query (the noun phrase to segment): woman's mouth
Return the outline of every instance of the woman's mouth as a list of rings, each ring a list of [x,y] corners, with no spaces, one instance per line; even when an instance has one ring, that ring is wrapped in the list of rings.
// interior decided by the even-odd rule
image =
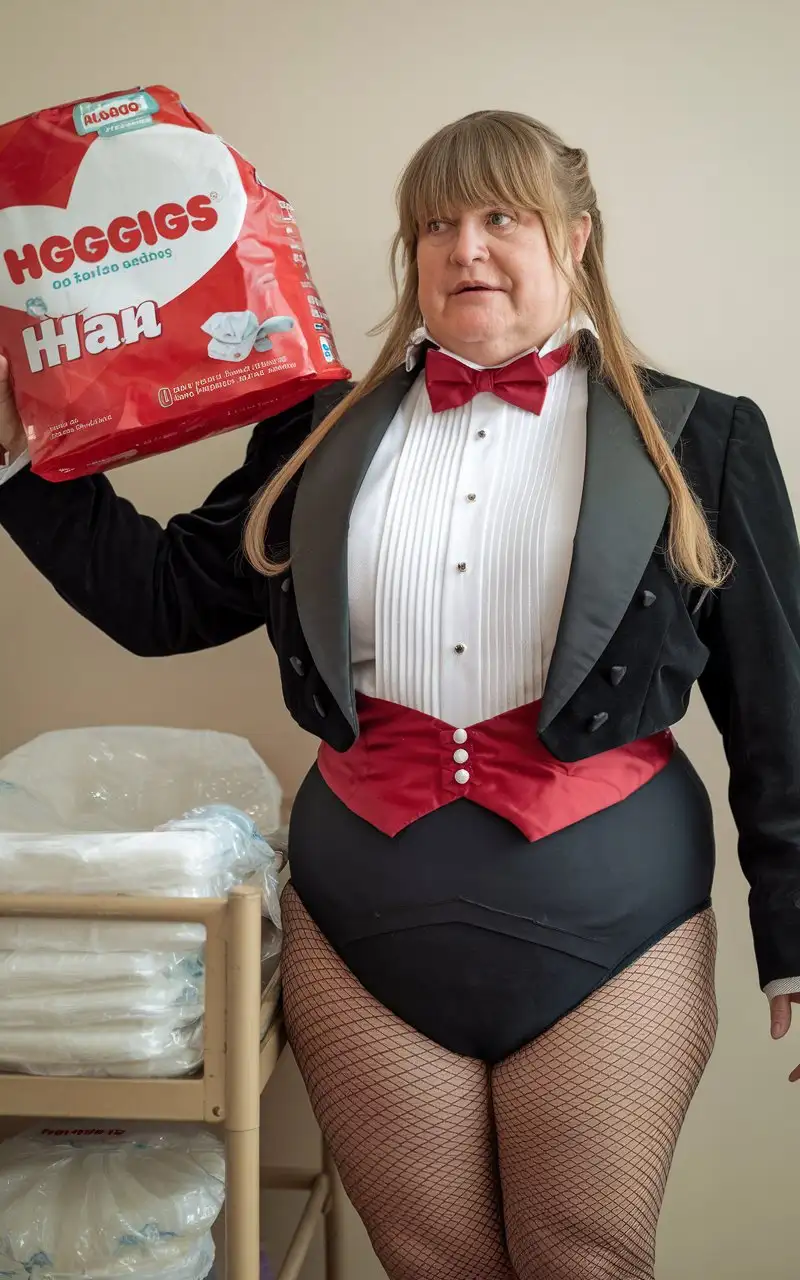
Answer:
[[[471,281],[467,282],[463,282],[456,286],[452,293],[457,297],[465,293],[493,292],[498,291],[496,287],[484,282],[476,281]]]

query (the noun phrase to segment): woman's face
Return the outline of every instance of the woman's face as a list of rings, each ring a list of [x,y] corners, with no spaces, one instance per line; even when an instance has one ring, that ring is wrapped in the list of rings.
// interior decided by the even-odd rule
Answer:
[[[526,350],[543,345],[564,322],[569,314],[569,286],[551,256],[540,215],[488,207],[465,210],[451,219],[435,219],[420,228],[417,253],[420,310],[431,335],[440,346],[479,365],[501,364]],[[591,226],[588,214],[573,229],[570,250],[575,261],[582,257]]]

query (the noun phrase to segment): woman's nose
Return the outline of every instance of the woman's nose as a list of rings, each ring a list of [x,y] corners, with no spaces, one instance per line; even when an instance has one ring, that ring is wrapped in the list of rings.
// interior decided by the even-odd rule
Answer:
[[[466,224],[462,224],[458,231],[451,255],[453,263],[460,266],[468,267],[479,261],[485,261],[489,255],[485,237],[479,228]]]

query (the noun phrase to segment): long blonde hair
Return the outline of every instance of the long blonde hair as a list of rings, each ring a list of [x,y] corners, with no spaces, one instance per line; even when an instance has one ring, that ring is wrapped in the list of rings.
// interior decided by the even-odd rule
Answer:
[[[423,323],[418,302],[417,240],[420,226],[433,217],[445,217],[460,210],[499,203],[540,214],[553,260],[564,273],[570,227],[586,212],[591,216],[591,231],[582,261],[573,264],[567,276],[571,288],[573,309],[586,311],[598,333],[593,372],[609,383],[638,426],[650,456],[670,494],[668,558],[675,573],[689,583],[714,588],[725,579],[727,566],[709,531],[704,515],[663,435],[645,396],[640,375],[641,357],[625,333],[611,295],[604,264],[604,229],[584,150],[568,147],[550,128],[520,113],[482,110],[442,128],[417,151],[402,174],[397,193],[399,223],[390,258],[396,302],[392,312],[376,332],[386,331],[385,343],[370,371],[301,444],[297,451],[269,481],[254,504],[245,532],[245,551],[252,564],[267,576],[283,572],[289,563],[271,560],[266,549],[269,516],[279,496],[320,442],[356,402],[365,398],[403,362],[409,335]]]

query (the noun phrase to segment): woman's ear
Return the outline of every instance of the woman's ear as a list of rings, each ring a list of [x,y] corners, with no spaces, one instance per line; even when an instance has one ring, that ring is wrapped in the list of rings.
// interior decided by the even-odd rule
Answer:
[[[591,215],[585,212],[573,225],[570,236],[570,249],[573,262],[577,264],[582,261],[592,229]]]

